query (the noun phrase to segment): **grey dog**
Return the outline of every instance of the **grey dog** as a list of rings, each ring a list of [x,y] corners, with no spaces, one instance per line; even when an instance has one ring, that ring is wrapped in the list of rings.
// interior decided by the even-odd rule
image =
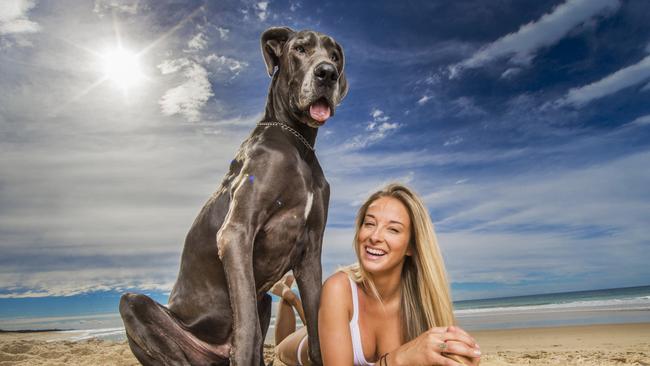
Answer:
[[[330,117],[347,92],[343,50],[332,37],[312,31],[293,31],[286,27],[266,29],[261,38],[262,51],[271,82],[264,117],[241,146],[218,190],[210,197],[196,218],[187,235],[177,280],[170,295],[167,308],[144,295],[128,293],[121,297],[120,310],[131,350],[143,365],[263,365],[263,342],[271,318],[271,297],[267,293],[271,286],[290,270],[294,272],[304,306],[309,337],[310,358],[316,364],[321,364],[317,325],[317,318],[322,277],[320,257],[329,200],[329,187],[313,149],[318,129]]]

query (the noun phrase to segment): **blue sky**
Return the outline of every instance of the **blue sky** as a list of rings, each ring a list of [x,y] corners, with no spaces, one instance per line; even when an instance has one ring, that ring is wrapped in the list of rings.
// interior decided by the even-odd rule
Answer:
[[[318,2],[296,1],[9,1],[0,6],[0,299],[122,292],[127,289],[165,294],[175,281],[184,237],[200,208],[218,185],[239,144],[261,117],[269,82],[259,48],[259,36],[267,27],[280,25],[329,33],[344,46],[350,93],[319,133],[316,149],[332,191],[323,255],[325,274],[353,261],[351,222],[359,205],[370,192],[391,181],[405,182],[421,193],[434,219],[456,300],[644,285],[650,284],[647,254],[650,247],[650,49],[649,2],[644,0],[486,1],[330,1]],[[137,55],[139,69],[127,87],[108,76],[102,60],[119,45]]]

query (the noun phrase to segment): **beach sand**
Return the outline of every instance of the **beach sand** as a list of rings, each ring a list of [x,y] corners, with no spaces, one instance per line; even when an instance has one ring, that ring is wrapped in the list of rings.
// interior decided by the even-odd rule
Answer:
[[[515,365],[635,365],[650,366],[650,323],[637,324],[599,325],[481,331],[471,332],[479,343],[483,352],[481,365],[488,366]],[[125,342],[115,342],[95,340],[75,342],[61,340],[61,333],[43,332],[41,333],[0,333],[0,366],[15,365],[138,365]],[[273,356],[271,346],[265,346],[265,357],[268,363]],[[275,366],[282,365],[276,359]]]
[[[481,365],[491,366],[512,365],[650,365],[650,322],[640,324],[602,325],[575,326],[485,331],[476,331],[472,332],[480,346],[483,353]]]

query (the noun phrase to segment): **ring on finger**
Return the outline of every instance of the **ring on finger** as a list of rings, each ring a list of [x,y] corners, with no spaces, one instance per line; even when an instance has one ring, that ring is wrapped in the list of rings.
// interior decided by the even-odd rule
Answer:
[[[438,344],[438,347],[442,350],[446,350],[448,348],[448,344],[445,342]]]

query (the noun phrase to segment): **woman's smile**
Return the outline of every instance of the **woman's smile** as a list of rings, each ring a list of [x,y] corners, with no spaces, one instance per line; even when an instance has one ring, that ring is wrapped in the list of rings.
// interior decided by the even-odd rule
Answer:
[[[369,259],[374,260],[379,259],[385,255],[388,254],[384,250],[376,248],[372,248],[367,246],[365,248],[365,252]]]

